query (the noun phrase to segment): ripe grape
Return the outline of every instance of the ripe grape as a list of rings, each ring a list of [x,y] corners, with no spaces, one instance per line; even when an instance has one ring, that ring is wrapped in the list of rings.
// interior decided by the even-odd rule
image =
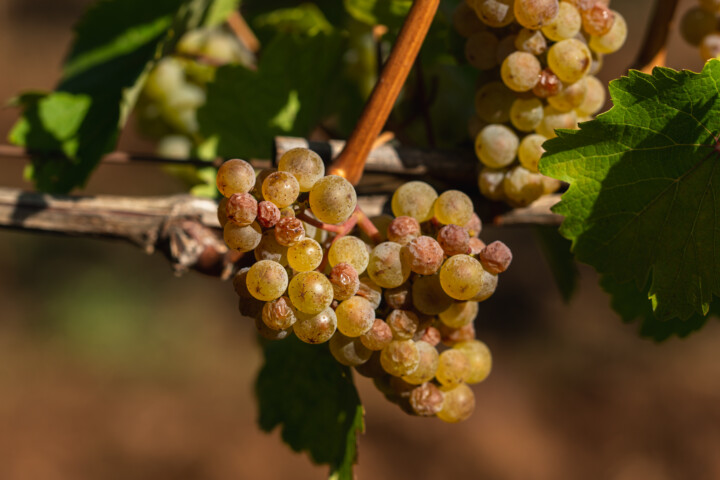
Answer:
[[[480,291],[482,284],[482,276],[483,268],[479,261],[469,255],[461,254],[449,258],[443,265],[439,275],[442,288],[447,295],[457,300],[468,300],[474,297]]]
[[[399,286],[407,280],[410,274],[410,267],[409,262],[401,257],[400,253],[402,246],[393,242],[384,242],[375,247],[370,254],[367,271],[372,280],[381,287],[386,288],[393,288]]]
[[[475,339],[475,332],[474,323],[470,323],[461,328],[455,329],[448,327],[442,323],[438,323],[438,328],[441,334],[441,340],[444,345],[451,347],[461,342],[467,341]]]
[[[418,181],[412,181],[404,184],[397,189],[392,197],[391,203],[392,211],[395,217],[408,216],[415,218],[419,222],[424,222],[431,219],[434,215],[433,208],[433,204],[438,196],[435,190],[431,186],[424,182]]]
[[[252,296],[259,300],[268,302],[277,299],[284,293],[288,286],[288,276],[284,267],[278,263],[270,260],[261,260],[252,265],[247,274],[246,281],[248,290]]]
[[[485,166],[481,171],[478,177],[478,185],[482,195],[491,200],[498,201],[504,199],[504,194],[502,186],[506,170],[502,169],[493,169]]]
[[[412,290],[411,283],[407,282],[398,287],[385,290],[383,295],[388,307],[395,309],[407,310],[413,307],[411,288]]]
[[[292,279],[289,284],[288,290],[289,296],[296,309],[307,314],[318,314],[331,305],[333,298],[333,288],[328,279],[321,273],[314,271],[297,273]]]
[[[567,112],[576,108],[581,105],[585,98],[588,90],[586,81],[588,77],[585,77],[573,84],[566,86],[558,95],[549,97],[547,102],[558,111],[563,112]]]
[[[250,267],[244,267],[237,272],[232,281],[234,290],[238,296],[242,299],[254,299],[247,289],[246,278]]]
[[[448,190],[440,195],[435,202],[435,219],[442,224],[448,224],[463,225],[471,219],[473,212],[473,205],[471,199],[463,192],[456,190]]]
[[[454,225],[446,225],[439,230],[437,237],[437,241],[446,256],[451,256],[458,254],[466,254],[469,250],[469,234],[465,228]]]
[[[263,308],[262,315],[263,322],[270,328],[274,330],[285,330],[291,327],[296,321],[296,317],[289,298],[284,296],[282,296],[274,300],[267,302]]]
[[[559,78],[553,73],[551,69],[547,68],[541,72],[538,82],[533,89],[533,94],[540,98],[546,98],[557,95],[562,91],[563,85]]]
[[[246,161],[239,159],[232,159],[223,163],[218,170],[216,181],[218,189],[223,196],[228,197],[236,193],[247,193],[252,189],[255,183],[255,173],[251,165]]]
[[[375,310],[379,307],[382,300],[382,290],[372,279],[366,276],[360,278],[360,285],[356,295],[361,296],[370,302]]]
[[[542,121],[536,129],[536,133],[544,136],[547,138],[553,138],[557,136],[555,132],[556,129],[573,129],[577,128],[577,114],[573,111],[565,112],[561,112],[551,106],[547,106],[544,110],[544,116]]]
[[[271,174],[278,171],[274,168],[266,168],[259,171],[256,177],[254,185],[251,192],[257,199],[262,201],[266,201],[263,195],[262,191],[262,187],[265,179]]]
[[[514,13],[516,21],[525,28],[537,30],[541,28],[553,19],[558,15],[559,7],[558,0],[514,0]]]
[[[486,24],[492,27],[503,27],[510,24],[514,18],[512,4],[513,0],[473,0],[470,4],[475,11],[478,17]]]
[[[538,172],[538,164],[542,155],[545,151],[542,146],[547,139],[546,137],[538,134],[530,134],[523,138],[518,149],[518,158],[521,165],[528,170],[532,172]]]
[[[217,217],[221,227],[224,227],[229,220],[227,216],[227,205],[228,197],[222,197],[218,204]]]
[[[295,177],[298,182],[300,192],[306,192],[310,191],[317,181],[324,177],[325,173],[325,166],[320,156],[313,151],[306,148],[294,148],[285,152],[280,158],[278,164],[278,170],[290,173]]]
[[[482,86],[476,93],[474,99],[475,110],[479,118],[483,121],[489,123],[504,123],[510,120],[509,111],[516,97],[514,93],[501,82],[491,82]],[[418,218],[418,221],[425,221]]]
[[[516,51],[505,58],[501,67],[501,76],[504,84],[513,91],[522,92],[526,92],[532,89],[537,84],[542,68],[540,63],[536,57],[530,53],[520,51]]]
[[[453,300],[443,289],[441,285],[439,275],[435,275],[423,276],[416,278],[413,283],[412,294],[415,307],[419,312],[428,315],[437,315],[446,310],[453,304]]]
[[[344,236],[334,241],[328,252],[328,261],[333,267],[341,263],[348,263],[354,267],[358,274],[362,274],[367,268],[370,256],[368,249],[365,243],[357,237],[351,236]]]
[[[309,198],[310,207],[316,218],[322,222],[332,224],[339,224],[346,221],[351,215],[355,209],[357,204],[357,197],[354,187],[345,178],[335,175],[328,175],[317,181],[310,191]]]
[[[545,36],[540,31],[523,28],[517,35],[514,42],[514,45],[517,50],[530,53],[534,55],[540,55],[547,50],[547,42]]]
[[[392,220],[388,226],[387,231],[387,236],[388,240],[403,245],[405,245],[420,235],[420,226],[417,220],[412,217],[402,216]]]
[[[493,68],[497,65],[496,53],[498,46],[498,40],[496,36],[489,32],[485,31],[480,31],[471,35],[466,42],[465,47],[465,57],[470,65],[480,70],[489,70]]]
[[[606,92],[605,87],[602,82],[593,76],[587,76],[584,80],[586,87],[586,93],[581,104],[574,109],[579,116],[592,116],[596,114],[601,110],[605,103],[606,97]]]
[[[591,36],[589,43],[591,49],[599,53],[607,54],[616,52],[622,47],[627,37],[627,25],[623,16],[618,12],[613,10],[612,12],[616,18],[609,32],[601,36]],[[558,76],[562,79],[561,75]]]
[[[280,211],[276,205],[269,201],[262,201],[258,203],[257,214],[257,221],[263,228],[270,228],[274,227],[281,217]]]
[[[420,340],[426,342],[431,345],[435,346],[439,344],[441,340],[441,335],[438,329],[431,326],[424,330],[421,336]]]
[[[279,208],[284,208],[294,203],[298,196],[300,191],[299,183],[293,174],[281,171],[277,171],[272,173],[265,178],[262,184],[262,190],[263,198],[273,203]]]
[[[293,330],[292,328],[281,330],[275,330],[270,328],[263,322],[262,318],[254,318],[255,327],[259,335],[268,340],[274,341],[277,340],[281,340],[285,338],[291,334]]]
[[[381,319],[376,318],[371,328],[366,332],[360,336],[360,340],[366,348],[375,351],[379,351],[385,348],[393,339],[393,335],[389,325]]]
[[[295,334],[301,341],[311,344],[317,344],[326,342],[332,337],[336,330],[337,320],[335,313],[331,308],[327,308],[316,314],[305,314],[301,312],[296,312],[297,321],[293,326],[293,330]]]
[[[226,200],[227,202],[225,207],[228,220],[239,226],[244,226],[249,225],[255,221],[257,214],[257,202],[253,196],[248,193],[244,193],[240,194],[234,194]]]
[[[460,328],[474,321],[477,316],[479,309],[478,302],[472,301],[466,301],[464,302],[455,302],[446,310],[440,313],[439,317],[442,323],[452,328]]]
[[[421,385],[412,390],[409,400],[410,405],[414,413],[420,416],[432,416],[437,414],[442,408],[444,400],[444,395],[437,386],[429,382]]]
[[[336,332],[329,341],[329,349],[333,357],[341,364],[347,366],[358,366],[368,361],[372,354],[372,350],[370,350],[363,345],[358,338],[349,337],[344,335],[340,332]]]
[[[453,12],[452,17],[453,28],[463,37],[466,38],[477,32],[485,29],[485,26],[473,9],[469,6],[467,2],[464,1],[459,3]]]
[[[598,36],[604,35],[610,32],[614,23],[615,19],[613,12],[606,6],[598,2],[589,9],[582,13],[582,24],[584,29],[589,35]]]
[[[338,330],[348,337],[357,337],[365,333],[372,327],[375,320],[375,312],[373,306],[364,298],[360,296],[354,296],[349,299],[344,301],[339,304],[335,311],[337,318],[337,322]]]
[[[412,340],[394,340],[387,345],[381,352],[380,358],[383,369],[391,375],[399,377],[410,374],[418,367],[420,360],[420,354],[416,343]]]
[[[542,102],[538,98],[524,99],[517,98],[513,104],[510,113],[511,121],[514,127],[523,132],[532,132],[542,120],[544,114]]]
[[[503,189],[508,200],[514,205],[520,207],[527,206],[541,196],[544,192],[544,188],[541,175],[530,171],[526,169],[522,166],[518,165],[508,171],[503,182]]]
[[[256,222],[246,226],[238,226],[231,222],[228,222],[223,229],[223,237],[225,242],[229,248],[237,250],[241,252],[247,252],[252,250],[257,247],[261,239],[261,231],[260,227]]]
[[[288,247],[290,247],[296,244],[305,238],[305,233],[303,223],[298,219],[294,217],[286,217],[280,219],[277,223],[274,230],[276,239],[279,244]]]
[[[482,229],[482,224],[481,220],[477,214],[474,212],[471,218],[463,227],[468,233],[472,237],[477,237]]]
[[[476,154],[480,161],[485,165],[492,168],[500,168],[508,165],[512,163],[516,157],[519,140],[516,134],[509,128],[504,125],[492,124],[484,128],[477,137],[475,143],[475,148]]]
[[[457,385],[445,385],[440,388],[444,395],[444,401],[441,409],[437,414],[438,418],[448,423],[456,423],[465,420],[471,416],[475,406],[475,399],[472,390],[466,384],[462,383]]]
[[[492,360],[491,353],[488,348],[483,342],[474,339],[467,341],[458,343],[453,348],[459,350],[465,354],[470,362],[470,373],[466,380],[466,383],[473,384],[481,382],[487,378],[491,371],[492,365]]]
[[[395,309],[390,313],[386,319],[386,323],[390,328],[395,339],[405,340],[413,338],[419,327],[420,321],[416,314],[407,310]]]
[[[472,237],[471,237],[469,242],[470,254],[470,255],[474,256],[476,255],[486,246],[484,242],[478,238]]]
[[[413,385],[419,385],[432,380],[436,373],[438,366],[439,355],[437,350],[433,345],[421,340],[414,343],[419,353],[419,360],[418,367],[410,374],[402,376],[402,379],[406,382]]]
[[[579,32],[583,24],[583,18],[577,8],[570,3],[566,2],[560,2],[558,13],[554,18],[545,24],[542,28],[542,33],[549,39],[553,41],[559,41],[575,37]]]
[[[495,241],[488,245],[480,254],[480,260],[485,270],[493,274],[498,274],[507,270],[512,260],[512,253],[508,247],[503,242]]]
[[[261,239],[254,251],[254,255],[257,261],[264,260],[272,260],[284,266],[288,264],[287,254],[288,250],[285,246],[279,244],[275,237],[275,232],[272,230],[268,230],[262,233]]]
[[[355,268],[348,263],[339,263],[332,268],[328,277],[331,284],[332,283],[334,299],[342,301],[350,298],[358,292],[360,285],[358,274]]]
[[[571,84],[576,82],[585,76],[588,72],[592,63],[592,59],[589,48],[582,42],[574,38],[560,41],[551,46],[548,52],[547,61],[550,68],[563,82]]]
[[[453,349],[449,349],[441,353],[438,360],[437,370],[435,376],[439,383],[443,385],[456,385],[464,382],[470,376],[471,370],[471,365],[467,356],[461,351]]]
[[[472,301],[481,302],[487,300],[495,291],[497,287],[498,281],[498,275],[490,273],[490,272],[483,270],[481,281],[481,286],[480,291],[470,300]]]
[[[323,250],[320,244],[314,240],[309,238],[305,238],[287,249],[287,261],[290,267],[297,272],[309,271],[315,269],[321,264],[323,257]]]
[[[436,240],[427,236],[420,236],[402,248],[401,255],[404,261],[408,264],[411,271],[421,275],[431,275],[438,271],[443,261],[443,257],[444,253],[442,248]]]

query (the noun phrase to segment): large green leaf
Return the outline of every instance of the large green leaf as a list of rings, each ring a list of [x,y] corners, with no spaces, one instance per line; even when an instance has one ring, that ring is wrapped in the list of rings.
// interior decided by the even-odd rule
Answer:
[[[349,369],[341,365],[330,355],[327,345],[308,345],[292,336],[284,340],[265,343],[263,347],[265,362],[257,378],[256,389],[259,405],[259,424],[263,430],[270,431],[279,426],[282,430],[282,439],[297,451],[306,451],[316,463],[329,464],[331,468],[331,477],[340,480],[353,480],[352,469],[357,457],[357,436],[363,429],[363,409]]]
[[[707,63],[701,74],[658,67],[649,75],[634,71],[609,85],[614,107],[593,121],[581,124],[580,131],[558,131],[558,137],[545,143],[546,154],[541,161],[541,173],[569,182],[570,188],[553,211],[566,216],[560,232],[573,242],[573,249],[578,259],[591,265],[616,284],[631,284],[646,295],[658,320],[688,320],[695,315],[706,316],[715,296],[720,294],[720,174],[716,136],[720,130],[720,61],[714,60]]]
[[[83,185],[104,154],[113,149],[119,132],[134,104],[145,77],[154,64],[175,42],[183,32],[204,22],[209,8],[217,2],[227,3],[227,0],[102,0],[90,8],[75,28],[75,38],[63,68],[63,75],[55,92],[42,96],[21,96],[20,101],[26,110],[11,132],[10,139],[13,143],[24,146],[33,153],[33,177],[39,189],[54,192],[65,192]],[[217,11],[212,20],[217,21]]]
[[[256,71],[240,66],[225,66],[218,69],[215,80],[208,85],[207,103],[197,111],[201,133],[207,138],[215,137],[217,141],[217,154],[223,156],[241,156],[247,158],[270,158],[273,136],[280,135],[307,136],[320,120],[328,107],[328,91],[333,89],[338,82],[338,73],[344,42],[343,37],[337,34],[317,34],[313,36],[280,34],[264,49]]]
[[[401,25],[410,9],[412,5],[412,0],[344,0],[345,6],[349,14],[357,20],[370,25],[382,24],[392,28]]]

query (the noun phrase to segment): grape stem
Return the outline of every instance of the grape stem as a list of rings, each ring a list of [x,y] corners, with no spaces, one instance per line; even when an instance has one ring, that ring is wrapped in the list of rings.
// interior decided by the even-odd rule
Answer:
[[[313,226],[334,234],[333,242],[338,239],[348,234],[357,226],[372,239],[375,244],[380,243],[381,239],[381,234],[360,207],[356,206],[354,211],[346,221],[339,225],[329,224],[320,221],[309,216],[303,211],[296,214],[297,218]]]

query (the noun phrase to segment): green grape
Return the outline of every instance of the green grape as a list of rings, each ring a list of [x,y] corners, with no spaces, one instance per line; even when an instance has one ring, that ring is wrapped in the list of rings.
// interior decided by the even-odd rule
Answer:
[[[391,375],[399,377],[410,374],[415,371],[419,364],[420,360],[420,353],[416,343],[412,340],[394,340],[381,351],[380,359],[382,367],[385,371]]]
[[[408,216],[415,218],[420,223],[430,220],[433,216],[433,205],[435,200],[438,196],[436,192],[431,186],[424,182],[418,181],[411,181],[400,186],[393,194],[391,202],[392,211],[395,217]]]
[[[542,33],[549,39],[553,41],[559,41],[575,37],[579,33],[583,23],[583,19],[577,8],[570,3],[566,2],[560,2],[558,13],[555,17],[546,23],[542,28]]]
[[[439,274],[441,286],[447,295],[457,300],[468,300],[473,298],[480,290],[482,286],[482,276],[483,268],[479,261],[469,255],[461,254],[448,258],[442,267]]]
[[[519,141],[517,135],[509,128],[503,125],[495,124],[491,124],[484,128],[477,137],[475,143],[475,150],[477,158],[486,166],[493,168],[501,168],[511,164],[515,159]]]
[[[530,99],[516,99],[511,109],[510,114],[511,121],[514,127],[523,132],[532,132],[542,120],[544,113],[542,102],[536,98]]]
[[[299,184],[299,188],[300,192],[306,192],[310,191],[317,181],[324,177],[325,173],[324,163],[318,154],[306,148],[293,148],[284,153],[280,158],[278,164],[278,170],[288,172],[295,176]]]
[[[466,383],[471,384],[475,384],[481,382],[487,378],[491,371],[492,367],[492,358],[491,353],[487,346],[482,342],[477,340],[471,340],[456,344],[453,348],[461,351],[466,355],[470,363],[470,374],[466,379]]]
[[[419,353],[419,362],[417,368],[410,374],[400,377],[406,382],[413,385],[420,385],[433,379],[438,367],[439,354],[436,348],[423,340],[414,342]]]
[[[474,99],[474,104],[476,113],[481,120],[490,124],[497,123],[504,123],[510,120],[509,111],[516,97],[514,93],[501,82],[491,82],[482,86],[476,93]]]
[[[319,344],[328,341],[336,331],[337,323],[337,319],[333,309],[328,307],[316,314],[307,314],[300,312],[296,312],[297,320],[293,326],[293,330],[298,339],[306,343],[313,344]]]
[[[412,295],[415,308],[420,312],[427,315],[436,315],[448,309],[453,303],[453,299],[445,293],[441,285],[439,275],[433,275],[416,277],[412,286]]]
[[[383,288],[393,288],[402,285],[408,278],[410,274],[410,266],[406,259],[402,258],[401,253],[402,246],[393,242],[385,242],[376,246],[370,254],[367,266],[367,272],[371,279],[378,285]]]
[[[435,377],[441,385],[455,385],[463,383],[470,375],[471,371],[471,365],[468,357],[461,351],[453,349],[449,349],[441,353],[439,356],[437,369]]]
[[[534,55],[540,55],[547,50],[547,41],[540,31],[523,28],[517,35],[514,42],[514,45],[517,50],[530,53]]]
[[[481,302],[487,300],[495,291],[497,287],[498,281],[498,275],[490,273],[489,271],[483,270],[481,281],[481,287],[479,291],[470,301]]]
[[[344,236],[334,241],[331,246],[328,252],[328,262],[333,267],[341,263],[348,263],[354,267],[358,274],[362,274],[367,268],[370,256],[367,245],[357,237],[353,236]]]
[[[441,420],[448,423],[456,423],[465,420],[471,416],[475,407],[475,400],[473,391],[465,384],[462,383],[457,385],[444,385],[439,388],[444,393],[444,399],[442,409],[437,413],[437,417]]]
[[[170,57],[166,57],[161,59],[153,70],[149,73],[144,89],[144,94],[156,101],[164,102],[170,92],[173,92],[185,84],[185,76],[182,64],[177,58]]]
[[[310,191],[309,198],[310,207],[316,218],[322,222],[332,224],[339,224],[347,220],[356,208],[357,200],[355,189],[345,178],[334,175],[330,175],[324,177],[317,181]]]
[[[220,31],[214,31],[209,34],[203,49],[203,52],[206,57],[213,59],[223,64],[228,63],[234,63],[241,62],[244,56],[235,38]]]
[[[372,355],[373,351],[365,347],[358,338],[350,337],[344,335],[340,332],[336,332],[329,341],[329,350],[333,357],[342,365],[355,367],[368,361]]]
[[[279,208],[284,208],[294,203],[298,196],[300,191],[299,183],[293,174],[282,171],[278,171],[270,174],[265,178],[262,184],[262,193],[264,199],[273,203]]]
[[[513,0],[470,0],[468,3],[475,11],[480,20],[487,25],[493,27],[503,27],[509,25],[514,20],[512,5]]]
[[[563,112],[567,112],[576,108],[582,104],[587,94],[588,89],[586,81],[588,77],[585,77],[573,84],[567,86],[560,92],[557,95],[548,97],[547,100],[550,106],[554,107],[558,111]]]
[[[505,58],[501,67],[501,76],[504,84],[513,91],[522,92],[526,92],[532,90],[538,82],[542,67],[539,61],[533,54],[520,51],[515,51]]]
[[[592,64],[592,58],[589,48],[582,42],[574,38],[560,41],[549,48],[547,59],[548,65],[561,81],[570,84],[575,83],[587,74]]]
[[[545,150],[541,147],[547,138],[538,134],[530,134],[523,138],[518,149],[518,158],[521,165],[529,171],[537,173],[540,159]]]
[[[231,222],[225,224],[223,231],[223,237],[225,242],[229,248],[237,250],[241,252],[247,252],[256,248],[261,240],[261,228],[256,222],[246,226],[239,226]]]
[[[540,29],[555,18],[558,14],[559,8],[559,4],[558,0],[514,0],[514,13],[516,21],[521,25],[526,28],[535,30]]]
[[[574,109],[579,116],[585,116],[589,117],[595,115],[601,110],[605,103],[606,97],[606,90],[604,85],[600,80],[593,76],[589,76],[584,79],[584,83],[586,84],[586,93],[581,104]]]
[[[209,32],[205,29],[197,29],[186,32],[179,40],[176,47],[177,52],[188,55],[196,55],[200,54],[205,43]]]
[[[604,54],[614,53],[620,49],[624,44],[627,37],[627,25],[623,16],[618,12],[613,10],[612,12],[615,16],[615,20],[611,29],[607,34],[600,36],[591,36],[589,43],[590,48],[596,52]]]
[[[449,327],[454,328],[460,328],[474,321],[479,311],[478,302],[471,301],[453,303],[450,308],[439,314],[439,317],[442,322]]]
[[[232,159],[223,163],[218,170],[216,181],[218,189],[223,196],[229,197],[236,193],[247,193],[252,189],[255,183],[255,173],[252,167],[248,162],[238,159]]]
[[[376,318],[371,329],[360,336],[360,340],[366,348],[375,351],[379,351],[385,348],[393,339],[392,331],[388,325],[381,319]]]
[[[503,189],[507,198],[513,206],[522,207],[526,206],[539,198],[544,193],[544,188],[541,175],[530,171],[521,166],[516,166],[509,170],[506,175],[503,184]]]
[[[262,233],[260,241],[254,251],[254,255],[257,261],[264,260],[272,260],[284,266],[288,266],[288,248],[278,243],[273,230],[267,230]]]
[[[290,281],[288,289],[289,296],[296,309],[307,314],[317,314],[329,307],[333,299],[333,289],[329,280],[321,273],[314,271],[297,273]]]
[[[545,106],[543,119],[536,129],[536,133],[544,136],[549,139],[557,136],[555,132],[556,129],[577,129],[577,114],[573,111],[565,112],[561,112],[551,106]]]
[[[482,195],[491,200],[498,201],[504,199],[504,193],[502,187],[502,185],[506,171],[505,169],[493,169],[485,166],[481,171],[478,177],[478,185]]]
[[[267,302],[263,308],[262,315],[262,319],[268,328],[275,330],[285,330],[291,327],[296,321],[296,317],[289,298],[284,296],[282,296],[274,300]]]
[[[472,200],[464,193],[458,190],[448,190],[440,195],[435,202],[435,218],[442,224],[447,225],[449,224],[462,225],[466,224],[472,217],[474,210]]]
[[[348,337],[358,337],[362,335],[372,328],[375,320],[375,310],[368,300],[360,296],[354,296],[349,299],[344,301],[339,304],[335,311],[337,318],[337,324],[338,330]]]
[[[284,267],[278,263],[270,260],[262,260],[252,265],[247,273],[246,282],[248,290],[253,297],[259,300],[268,302],[276,299],[283,295],[288,286],[288,276]]]
[[[323,257],[323,250],[320,244],[316,241],[310,238],[306,238],[287,249],[287,260],[290,267],[299,272],[314,270],[321,264]]]
[[[485,31],[481,31],[475,33],[467,39],[465,46],[465,57],[470,65],[480,70],[490,70],[497,65],[496,52],[498,45],[498,40],[496,36],[489,32]]]
[[[485,26],[474,11],[467,2],[463,1],[454,9],[452,16],[452,23],[455,30],[462,37],[467,38],[477,32],[485,29]]]

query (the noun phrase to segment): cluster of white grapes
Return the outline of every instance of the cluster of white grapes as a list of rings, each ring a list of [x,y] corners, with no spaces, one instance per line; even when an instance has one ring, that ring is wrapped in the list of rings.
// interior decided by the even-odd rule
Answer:
[[[682,37],[690,44],[699,48],[700,54],[704,61],[715,58],[720,58],[720,0],[698,0],[698,5],[688,10],[684,15],[681,21],[680,30]]]
[[[475,143],[476,154],[483,167],[478,180],[481,193],[491,200],[503,200],[514,206],[526,206],[544,194],[556,191],[560,183],[538,173],[538,163],[543,151],[542,144],[548,139],[556,136],[555,129],[576,129],[579,122],[589,120],[603,107],[606,97],[605,87],[595,76],[601,67],[603,55],[615,52],[624,44],[627,34],[627,23],[618,12],[610,9],[608,0],[465,0],[454,12],[453,23],[459,34],[466,38],[465,54],[469,64],[483,72],[474,101],[476,115],[470,121],[469,132]]]
[[[491,370],[491,355],[486,345],[475,338],[474,324],[480,302],[492,296],[497,286],[498,274],[506,270],[512,258],[509,248],[499,241],[486,245],[478,238],[482,225],[467,194],[452,189],[439,195],[429,184],[418,181],[406,183],[394,193],[391,204],[394,217],[386,215],[364,220],[364,232],[353,226],[360,215],[355,188],[342,176],[326,175],[322,159],[310,149],[296,148],[283,153],[276,168],[255,172],[249,163],[238,159],[226,161],[217,172],[217,186],[223,197],[217,211],[227,245],[241,252],[254,252],[255,262],[237,273],[233,282],[243,315],[253,318],[259,334],[268,339],[283,339],[292,333],[301,341],[312,344],[328,342],[331,354],[343,365],[355,367],[360,374],[373,378],[378,388],[391,400],[401,405],[409,414],[436,416],[447,423],[468,419],[475,407],[474,395],[468,384],[482,382]]]

